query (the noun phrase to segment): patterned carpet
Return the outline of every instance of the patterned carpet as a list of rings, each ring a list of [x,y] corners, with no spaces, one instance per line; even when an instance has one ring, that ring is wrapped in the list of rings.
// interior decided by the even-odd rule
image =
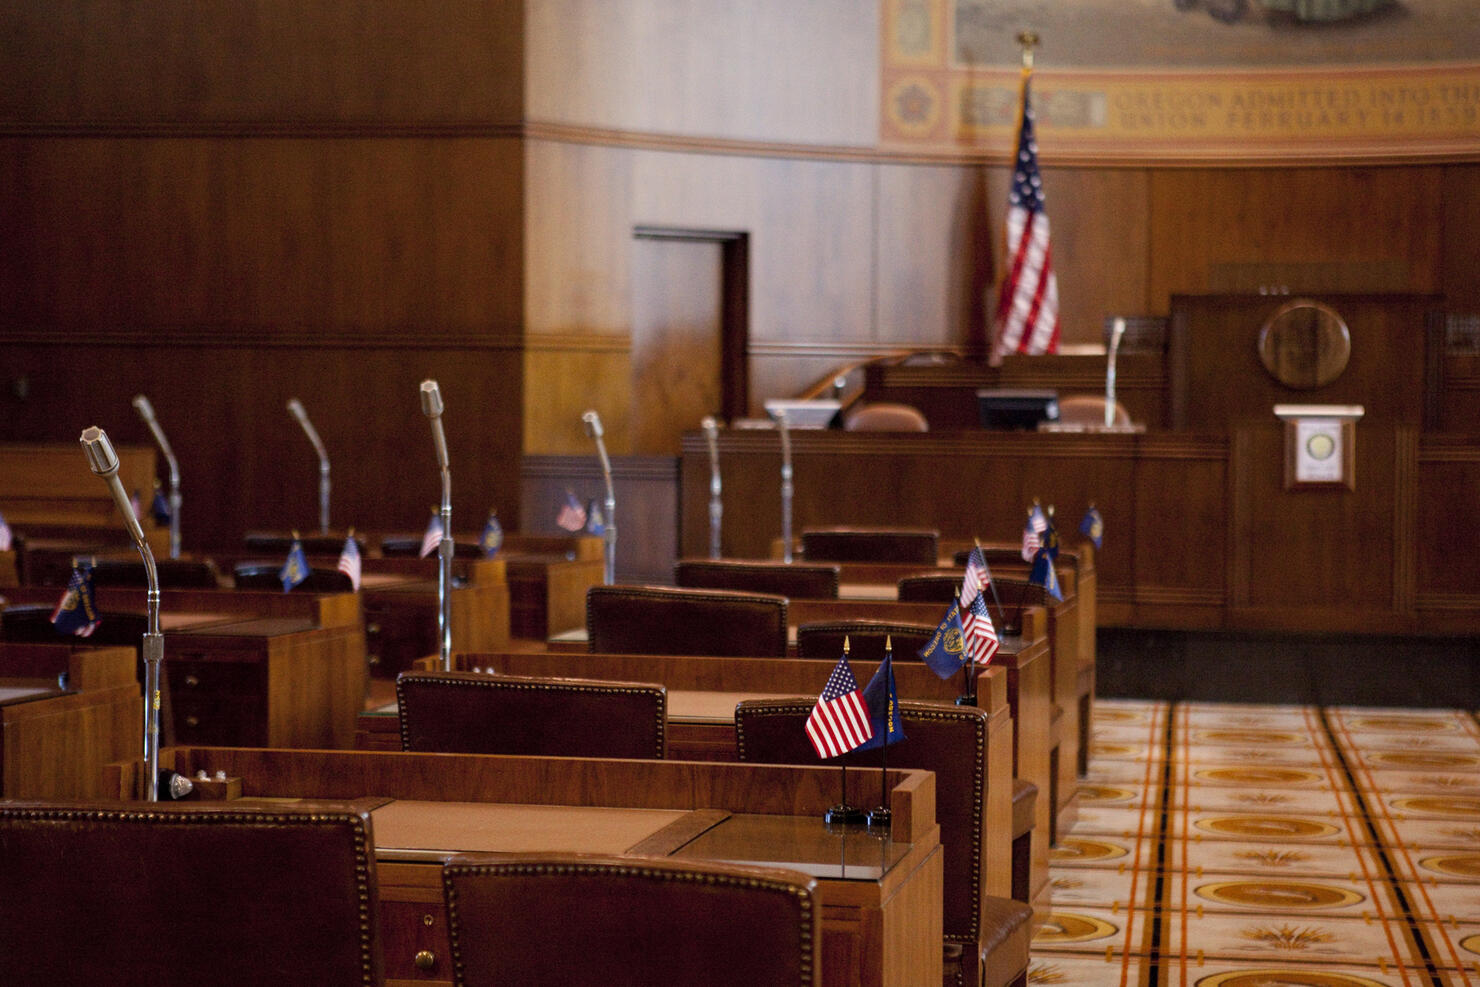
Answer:
[[[1052,856],[1054,917],[1034,941],[1030,984],[1169,985],[1176,987],[1480,985],[1480,721],[1461,711],[1106,701],[1097,702],[1090,766],[1077,821]]]

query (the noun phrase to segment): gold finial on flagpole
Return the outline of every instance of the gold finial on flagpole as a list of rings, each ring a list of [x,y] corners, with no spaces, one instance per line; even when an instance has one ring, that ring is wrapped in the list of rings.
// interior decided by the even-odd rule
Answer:
[[[1033,50],[1040,40],[1039,36],[1031,30],[1024,30],[1017,35],[1016,39],[1022,47],[1022,64],[1024,71],[1031,71],[1033,67]]]

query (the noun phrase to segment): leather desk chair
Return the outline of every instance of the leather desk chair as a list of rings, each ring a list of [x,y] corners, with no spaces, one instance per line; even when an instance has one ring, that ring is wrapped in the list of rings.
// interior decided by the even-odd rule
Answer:
[[[850,660],[879,661],[884,657],[886,642],[892,638],[894,659],[904,661],[919,661],[917,652],[932,640],[938,625],[868,620],[860,619],[811,622],[799,625],[796,630],[797,657],[835,660],[841,655],[845,637],[850,643]]]
[[[666,750],[666,691],[663,685],[564,678],[519,677],[468,672],[403,672],[396,680],[402,751],[550,756],[641,758],[664,758]]]
[[[839,591],[839,569],[836,565],[812,563],[788,563],[768,561],[716,560],[685,559],[674,563],[675,585],[686,588],[720,589],[781,595],[793,599],[837,599]]]
[[[259,987],[264,984],[375,985],[382,983],[373,839],[368,816],[350,805],[326,802],[251,806],[241,803],[19,803],[0,804],[0,982],[19,984],[106,984],[112,987]]]
[[[1106,397],[1102,395],[1071,395],[1058,399],[1059,423],[1066,424],[1097,426],[1105,426]],[[1114,406],[1112,425],[1131,425],[1131,418],[1129,412],[1118,400]]]
[[[415,537],[386,537],[381,540],[381,554],[387,557],[417,557],[421,554],[422,539],[419,535]],[[454,541],[454,558],[483,558],[483,549],[475,542]],[[427,558],[438,558],[434,550]],[[340,550],[336,548],[335,555]]]
[[[682,654],[753,657],[785,657],[787,653],[787,599],[780,595],[638,585],[601,585],[588,588],[586,622],[590,651],[601,653],[646,654]]]
[[[939,533],[934,529],[836,527],[803,529],[801,536],[802,555],[809,562],[862,562],[903,563],[933,566],[937,564]]]
[[[1013,797],[1013,898],[1028,902],[1031,859],[1031,833],[1034,823],[1034,806],[1038,790],[1036,784],[1022,779],[1015,779]],[[898,580],[898,597],[900,601],[949,603],[957,598],[965,575],[964,570],[950,574],[905,576]],[[1021,611],[1020,606],[1017,611],[1019,624]]]
[[[271,590],[284,591],[280,574],[284,563],[242,562],[233,567],[234,586],[240,590]],[[312,567],[304,580],[292,589],[298,592],[319,593],[354,592],[353,582],[347,574],[337,569]]]
[[[166,559],[156,559],[156,573],[160,589],[216,589],[221,587],[220,574],[213,561],[207,560]],[[148,586],[146,569],[142,560],[100,559],[93,564],[92,579],[94,586],[118,586],[144,588]]]
[[[0,614],[0,640],[15,642],[82,645],[89,646],[126,646],[139,648],[148,626],[147,615],[140,613],[97,611],[98,625],[90,635],[84,638],[69,634],[59,634],[50,619],[55,606],[41,604],[7,606]]]
[[[929,431],[928,419],[920,410],[908,404],[886,402],[863,404],[846,416],[843,425],[844,431],[872,431],[925,432]]]
[[[988,837],[982,795],[987,783],[987,735],[989,715],[981,709],[907,700],[900,703],[906,739],[889,748],[889,765],[936,772],[936,812],[944,858],[943,929],[944,933],[945,985],[1001,987],[1026,985],[1033,910],[1023,902],[983,894],[983,846]],[[803,728],[815,703],[812,699],[741,701],[735,713],[737,748],[741,762],[818,765],[818,757]],[[880,753],[873,751],[844,755],[848,766],[878,769]]]
[[[809,987],[820,982],[821,907],[814,878],[794,871],[663,858],[551,855],[503,858],[464,855],[442,870],[455,980],[458,987],[648,987],[661,984],[704,985],[708,987]]]
[[[243,540],[245,545],[250,551],[283,556],[290,550],[295,539],[290,535],[261,532],[248,532]],[[311,556],[320,555],[338,556],[343,549],[347,536],[325,535],[303,535],[297,539],[306,554]],[[366,555],[366,545],[363,539],[357,535],[354,540],[362,556]]]
[[[947,604],[956,601],[965,577],[965,567],[959,570],[947,573],[935,574],[923,574],[900,577],[897,581],[897,597],[900,602],[936,602]]]

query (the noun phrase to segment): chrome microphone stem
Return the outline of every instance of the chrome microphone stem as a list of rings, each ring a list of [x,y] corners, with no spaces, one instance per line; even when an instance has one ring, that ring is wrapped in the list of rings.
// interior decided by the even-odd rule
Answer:
[[[125,526],[143,561],[147,583],[147,628],[142,640],[142,655],[145,671],[145,689],[143,719],[143,740],[145,767],[145,796],[148,801],[158,801],[159,720],[160,710],[160,675],[163,658],[163,642],[160,626],[160,593],[156,562],[118,475],[119,461],[103,429],[93,426],[83,431],[80,440],[91,469],[107,483],[117,506],[125,519]]]
[[[1113,322],[1112,335],[1107,358],[1105,424],[1108,428],[1116,423],[1116,363],[1119,345],[1125,329],[1125,319],[1117,317]]]
[[[781,521],[782,557],[784,562],[789,564],[793,561],[792,528],[793,472],[787,415],[785,411],[778,409],[774,414],[779,432],[782,454],[781,477],[781,488],[782,516]]]
[[[319,475],[320,534],[328,534],[330,529],[330,464],[325,447],[316,430],[308,418],[302,403],[296,397],[287,401],[287,408],[297,420],[312,444],[319,459]]]
[[[707,441],[710,463],[710,491],[709,514],[710,526],[709,557],[713,559],[722,558],[721,538],[723,507],[721,495],[722,489],[717,442],[717,422],[713,417],[707,416],[701,422]]]
[[[430,420],[441,479],[441,499],[439,513],[443,536],[438,546],[438,629],[440,665],[443,671],[452,671],[450,607],[451,601],[452,565],[455,549],[451,520],[451,492],[450,463],[441,419],[443,405],[437,381],[427,380],[420,384],[423,411]]]
[[[170,491],[168,500],[170,511],[170,541],[169,558],[178,559],[181,551],[180,520],[181,495],[180,490],[180,477],[178,463],[170,445],[159,424],[147,395],[140,394],[135,396],[132,403],[149,428],[167,463],[169,475]]]
[[[606,490],[604,528],[604,584],[609,585],[615,584],[615,551],[617,536],[617,528],[615,520],[615,498],[611,467],[604,441],[604,431],[598,413],[589,409],[582,416],[587,431],[595,441],[603,475]]]

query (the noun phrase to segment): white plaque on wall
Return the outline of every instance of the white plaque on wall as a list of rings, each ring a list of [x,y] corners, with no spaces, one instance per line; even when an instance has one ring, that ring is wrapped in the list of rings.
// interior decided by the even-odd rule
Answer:
[[[1285,488],[1342,486],[1348,489],[1355,489],[1355,423],[1364,413],[1363,406],[1331,405],[1276,405],[1273,412],[1286,423],[1286,453]]]

